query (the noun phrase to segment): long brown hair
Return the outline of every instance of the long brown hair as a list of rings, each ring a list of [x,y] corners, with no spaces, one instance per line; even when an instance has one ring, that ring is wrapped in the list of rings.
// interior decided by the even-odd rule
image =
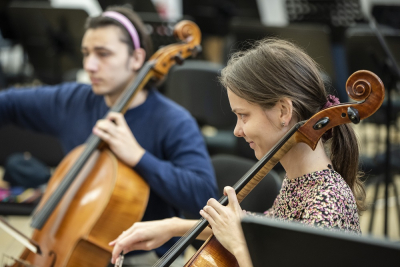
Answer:
[[[298,121],[306,120],[322,109],[327,100],[327,94],[318,64],[301,49],[295,45],[287,41],[272,38],[258,41],[248,50],[234,53],[221,73],[220,82],[227,88],[240,97],[265,109],[273,107],[281,99],[286,97],[292,100],[294,115]],[[348,125],[341,125],[333,128],[332,139],[324,144],[328,147],[334,169],[341,174],[351,189],[355,197],[359,211],[365,210],[365,192],[363,184],[360,179],[360,173],[358,168],[359,148],[356,136],[352,128]]]

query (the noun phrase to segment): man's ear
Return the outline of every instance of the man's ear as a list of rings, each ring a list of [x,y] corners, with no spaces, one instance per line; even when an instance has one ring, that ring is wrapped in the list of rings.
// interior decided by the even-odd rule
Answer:
[[[130,58],[130,66],[133,71],[138,71],[143,65],[145,61],[146,55],[146,51],[142,48],[138,48],[133,51],[133,53]]]
[[[280,118],[282,123],[285,123],[285,125],[289,125],[292,119],[293,115],[293,105],[292,100],[286,97],[280,99],[278,105],[280,109]]]

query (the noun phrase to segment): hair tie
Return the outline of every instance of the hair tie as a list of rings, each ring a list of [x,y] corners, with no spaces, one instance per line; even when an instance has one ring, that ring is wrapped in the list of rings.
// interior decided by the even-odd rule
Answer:
[[[323,110],[332,106],[334,106],[340,104],[340,99],[333,95],[328,95],[327,97],[327,101],[324,106],[323,106],[321,110]]]
[[[328,108],[332,106],[334,106],[340,104],[340,102],[338,98],[336,96],[332,95],[328,95],[327,97],[327,101],[324,106],[323,106],[321,110],[327,109]],[[332,129],[330,129],[324,133],[322,137],[323,141],[325,142],[331,138],[332,138]]]
[[[130,20],[126,17],[120,13],[113,11],[107,11],[103,13],[102,16],[111,18],[117,21],[124,26],[124,27],[128,32],[130,35],[132,39],[135,50],[140,48],[140,43],[138,34],[136,29]]]

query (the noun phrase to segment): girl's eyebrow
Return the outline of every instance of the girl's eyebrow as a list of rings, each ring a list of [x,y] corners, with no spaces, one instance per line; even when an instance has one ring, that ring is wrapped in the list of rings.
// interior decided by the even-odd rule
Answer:
[[[236,108],[232,109],[233,114],[234,113],[238,113],[237,112],[245,109],[242,108]]]

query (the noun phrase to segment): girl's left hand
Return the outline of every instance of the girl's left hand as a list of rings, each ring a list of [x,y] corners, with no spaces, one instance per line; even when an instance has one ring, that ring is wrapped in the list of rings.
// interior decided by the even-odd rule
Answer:
[[[221,244],[234,255],[238,250],[247,249],[245,240],[240,223],[240,220],[243,214],[244,214],[240,206],[235,192],[233,188],[228,186],[224,188],[224,195],[228,195],[229,204],[226,206],[221,205],[216,199],[210,199],[207,204],[200,213],[209,223],[212,227],[213,233]]]

